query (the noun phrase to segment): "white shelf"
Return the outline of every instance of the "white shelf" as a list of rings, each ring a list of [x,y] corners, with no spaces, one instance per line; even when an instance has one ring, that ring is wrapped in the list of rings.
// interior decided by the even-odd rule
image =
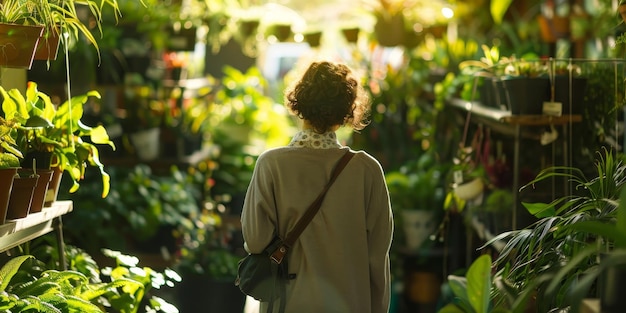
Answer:
[[[30,213],[27,217],[18,219],[8,219],[4,224],[0,225],[0,252],[4,251],[48,233],[54,229],[53,220],[58,217],[71,212],[73,208],[72,201],[66,200],[64,201],[56,201],[49,207],[44,207],[41,212],[34,213]]]

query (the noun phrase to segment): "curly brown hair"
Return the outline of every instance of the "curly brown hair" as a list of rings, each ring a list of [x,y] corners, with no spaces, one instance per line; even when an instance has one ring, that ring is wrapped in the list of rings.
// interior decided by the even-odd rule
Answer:
[[[346,125],[358,131],[367,126],[369,122],[367,119],[370,108],[369,97],[354,76],[352,70],[346,65],[324,61],[322,62],[313,62],[305,72],[300,80],[292,87],[285,91],[285,104],[289,110],[300,118],[307,120],[316,132],[323,133],[330,130],[337,125]]]

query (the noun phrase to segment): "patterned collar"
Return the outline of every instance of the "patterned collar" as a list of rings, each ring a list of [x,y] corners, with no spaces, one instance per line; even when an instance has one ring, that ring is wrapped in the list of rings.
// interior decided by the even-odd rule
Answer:
[[[318,149],[340,148],[342,147],[337,139],[336,135],[333,131],[329,131],[325,133],[321,134],[317,133],[310,129],[305,129],[295,134],[288,146],[303,147]]]

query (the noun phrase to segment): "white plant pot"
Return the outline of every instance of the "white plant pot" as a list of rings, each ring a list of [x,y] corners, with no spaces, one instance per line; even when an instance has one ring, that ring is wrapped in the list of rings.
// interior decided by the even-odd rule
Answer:
[[[138,158],[143,161],[150,161],[155,159],[159,156],[160,150],[160,128],[156,127],[150,129],[144,130],[134,133],[130,134],[130,140],[134,147]]]
[[[477,197],[482,193],[484,189],[484,184],[481,178],[476,178],[469,182],[456,186],[454,190],[455,195],[464,200],[468,201],[473,199]]]
[[[415,250],[419,249],[427,238],[434,233],[436,228],[435,217],[435,212],[431,210],[416,210],[406,209],[402,211],[403,228],[405,233],[406,245],[409,250]]]

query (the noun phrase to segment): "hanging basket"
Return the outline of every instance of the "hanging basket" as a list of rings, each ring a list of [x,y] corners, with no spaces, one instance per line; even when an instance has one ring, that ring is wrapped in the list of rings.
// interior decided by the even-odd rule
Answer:
[[[378,17],[376,23],[374,27],[374,31],[378,42],[381,46],[390,47],[398,46],[404,44],[404,37],[405,33],[404,26],[404,17],[402,13],[398,13],[387,18],[382,16]]]
[[[348,28],[342,29],[342,33],[344,37],[348,43],[356,43],[358,40],[358,38],[360,30],[358,27],[353,27],[355,28]]]
[[[39,39],[35,52],[34,59],[37,60],[57,60],[58,51],[60,40],[59,32],[58,28],[52,28],[44,31],[42,36]]]
[[[2,50],[0,54],[0,66],[30,69],[34,57],[35,49],[42,34],[44,27],[42,26],[30,26],[15,24],[0,23],[0,46]]]
[[[461,199],[468,201],[474,199],[480,195],[481,195],[484,189],[484,184],[481,178],[476,178],[468,182],[459,185],[454,188],[454,193]]]
[[[279,42],[288,42],[293,36],[292,30],[291,29],[291,25],[285,24],[278,24],[273,26],[272,30],[272,34],[276,37]]]

